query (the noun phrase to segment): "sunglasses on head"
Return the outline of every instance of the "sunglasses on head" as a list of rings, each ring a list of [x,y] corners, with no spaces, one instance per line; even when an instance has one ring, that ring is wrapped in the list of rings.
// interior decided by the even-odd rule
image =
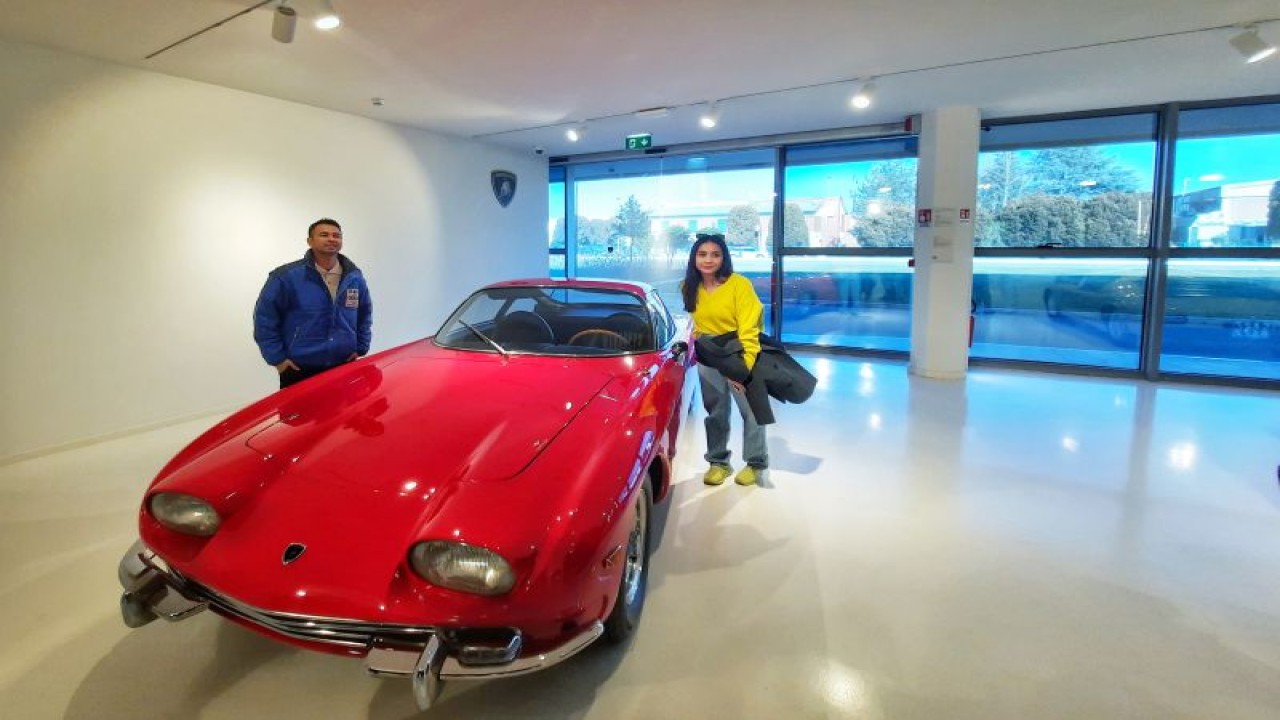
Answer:
[[[710,240],[724,240],[724,235],[720,233],[696,233],[695,238],[700,242]]]

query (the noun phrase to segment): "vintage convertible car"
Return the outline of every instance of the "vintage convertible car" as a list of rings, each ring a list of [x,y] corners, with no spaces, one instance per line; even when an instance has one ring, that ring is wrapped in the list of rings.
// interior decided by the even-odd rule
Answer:
[[[176,621],[206,608],[275,639],[311,649],[362,657],[372,675],[409,677],[420,708],[431,707],[446,679],[508,677],[548,667],[578,652],[600,636],[620,642],[634,631],[645,600],[652,506],[668,495],[675,442],[695,384],[686,380],[692,363],[688,322],[675,322],[654,289],[634,282],[541,279],[503,282],[480,289],[464,301],[434,336],[351,363],[273,394],[218,423],[174,457],[151,483],[140,506],[140,538],[119,563],[125,624],[137,628],[158,617]]]

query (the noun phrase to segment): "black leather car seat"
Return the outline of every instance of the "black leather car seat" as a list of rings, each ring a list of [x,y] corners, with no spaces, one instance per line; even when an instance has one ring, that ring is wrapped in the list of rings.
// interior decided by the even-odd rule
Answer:
[[[503,316],[497,322],[494,329],[494,340],[500,343],[526,344],[555,343],[555,336],[549,324],[542,316],[530,311],[516,311]]]

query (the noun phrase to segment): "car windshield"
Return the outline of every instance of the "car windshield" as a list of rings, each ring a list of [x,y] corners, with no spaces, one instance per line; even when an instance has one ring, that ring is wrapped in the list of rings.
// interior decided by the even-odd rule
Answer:
[[[651,319],[643,297],[619,290],[556,286],[540,287],[521,286],[483,289],[473,294],[446,321],[433,339],[441,347],[500,353],[575,356],[615,355],[655,351],[656,340]]]

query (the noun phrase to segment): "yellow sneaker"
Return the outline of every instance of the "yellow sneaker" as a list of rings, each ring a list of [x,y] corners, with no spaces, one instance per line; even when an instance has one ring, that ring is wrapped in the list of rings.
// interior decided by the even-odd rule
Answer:
[[[732,469],[730,466],[721,464],[712,464],[708,470],[704,473],[703,480],[704,484],[715,486],[721,485],[730,476]]]
[[[738,472],[734,479],[736,484],[743,486],[749,486],[757,484],[759,477],[763,472],[763,469],[759,469],[749,465]]]

